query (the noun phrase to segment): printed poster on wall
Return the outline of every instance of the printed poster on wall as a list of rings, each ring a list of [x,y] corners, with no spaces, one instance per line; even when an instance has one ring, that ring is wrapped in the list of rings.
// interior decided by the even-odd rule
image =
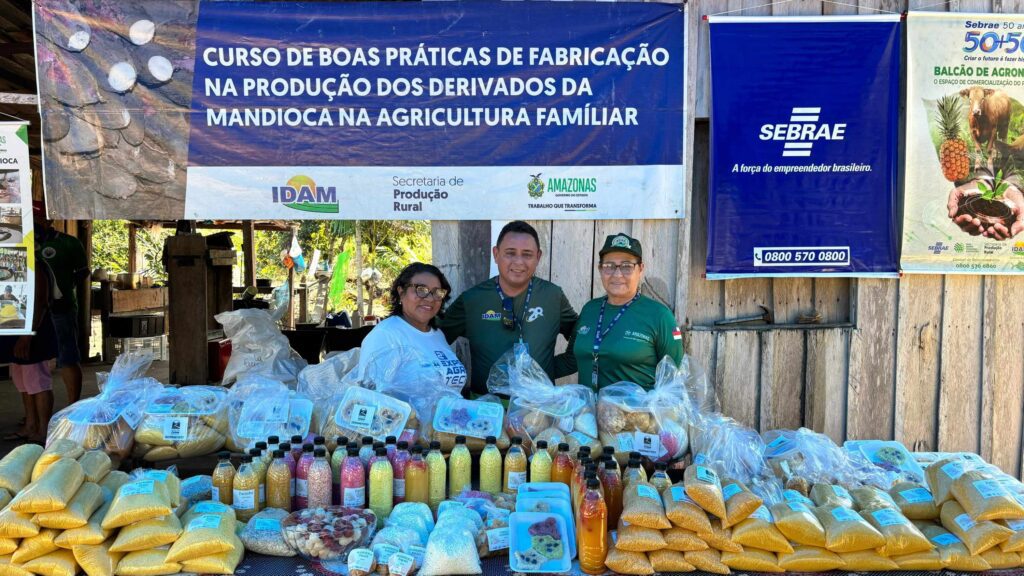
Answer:
[[[908,55],[905,200],[901,266],[906,273],[959,273],[1010,274],[1024,271],[1024,108],[1024,15],[914,12],[908,13]]]
[[[33,313],[35,290],[31,175],[30,170],[28,140],[28,121],[0,121],[0,335],[23,335],[32,333]]]
[[[678,218],[684,214],[685,24],[682,6],[656,3],[552,2],[239,2],[139,0],[34,1],[48,208],[61,218],[206,219],[539,219]]]
[[[894,276],[897,272],[897,149],[900,66],[900,21],[897,15],[836,17],[710,17],[712,105],[707,277],[719,279],[753,276]]]

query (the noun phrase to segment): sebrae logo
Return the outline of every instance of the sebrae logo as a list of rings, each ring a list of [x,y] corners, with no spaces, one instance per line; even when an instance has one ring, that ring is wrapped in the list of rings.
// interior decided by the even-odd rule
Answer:
[[[286,207],[301,211],[321,213],[339,213],[339,206],[335,187],[318,187],[311,177],[303,175],[297,175],[290,178],[285,186],[272,186],[272,201],[276,204],[282,204]]]
[[[821,140],[844,140],[847,124],[843,123],[831,124],[819,123],[821,107],[793,107],[789,123],[775,124],[765,124],[761,126],[759,139],[763,141],[784,141],[782,157],[810,157],[815,142]]]
[[[935,255],[939,255],[943,252],[948,251],[950,247],[948,245],[944,245],[940,240],[934,244],[927,247],[927,249]]]

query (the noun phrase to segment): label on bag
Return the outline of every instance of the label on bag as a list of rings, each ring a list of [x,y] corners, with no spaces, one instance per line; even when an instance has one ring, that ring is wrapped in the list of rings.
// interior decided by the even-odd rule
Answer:
[[[576,440],[582,446],[589,446],[594,440],[581,432],[575,431],[567,435]]]
[[[401,551],[398,547],[391,544],[383,543],[385,544],[378,544],[372,547],[373,552],[376,558],[378,564],[387,564],[391,557],[395,554],[399,553]]]
[[[373,551],[363,548],[358,548],[350,552],[348,556],[348,567],[349,571],[358,570],[365,572],[371,572],[375,558]]]
[[[904,524],[909,521],[900,513],[892,509],[881,509],[870,512],[871,514],[880,526],[891,526]]]
[[[308,498],[308,480],[304,479],[296,479],[296,496],[302,498]]]
[[[198,514],[215,514],[227,512],[228,507],[222,503],[213,501],[205,501],[197,504],[192,508],[191,512]]]
[[[154,490],[154,480],[142,480],[123,485],[120,490],[121,497],[127,497],[137,495],[141,495],[152,494]]]
[[[637,431],[634,434],[634,444],[635,450],[639,452],[643,455],[652,458],[658,458],[662,456],[662,449],[660,436]]]
[[[233,489],[233,505],[236,510],[252,510],[256,508],[257,490],[245,490]]]
[[[697,466],[697,471],[696,475],[697,479],[703,482],[711,484],[717,484],[719,481],[718,474],[709,468],[702,466]]]
[[[260,518],[254,520],[253,527],[255,531],[280,532],[281,527],[281,523],[279,519],[269,518]]]
[[[214,500],[220,500],[220,492],[218,487],[216,486],[212,486],[211,491],[211,499]]]
[[[395,478],[397,479],[393,479],[393,498],[403,498],[404,500],[405,495],[406,483],[405,479],[399,479]]]
[[[409,547],[408,554],[414,558],[418,566],[422,566],[424,561],[426,548],[424,546],[414,545]]]
[[[684,502],[692,504],[696,504],[694,500],[687,495],[684,487],[680,486],[673,486],[670,490],[673,501],[678,502]]]
[[[370,405],[357,404],[352,408],[350,423],[354,426],[360,428],[370,428],[373,422],[377,407]]]
[[[835,495],[840,498],[847,500],[852,501],[852,498],[850,494],[844,487],[837,485],[832,485],[832,489]]]
[[[356,488],[345,488],[344,491],[343,505],[347,507],[361,507],[365,506],[365,487],[360,487]]]
[[[506,527],[487,530],[486,533],[488,545],[488,549],[492,552],[509,548],[510,536],[510,529]]]
[[[190,521],[186,529],[187,532],[203,529],[219,529],[221,522],[221,516],[214,514],[203,514]]]
[[[951,533],[944,533],[931,538],[931,541],[938,545],[943,546],[947,546],[954,545],[961,542],[958,537],[957,537]]]
[[[164,417],[162,424],[162,431],[164,439],[168,441],[185,441],[188,437],[189,421],[189,417]]]
[[[790,489],[786,489],[783,494],[784,498],[787,502],[800,502],[805,504],[809,506],[813,504],[812,500],[804,496],[796,490]]]
[[[169,473],[166,471],[155,470],[146,471],[145,478],[157,480],[167,483],[167,478]]]
[[[660,502],[660,497],[656,489],[651,486],[641,484],[637,486],[637,491],[638,495],[644,497],[648,498],[653,499]]]
[[[955,480],[964,474],[965,471],[962,462],[954,461],[946,464],[941,467],[940,470],[951,479]]]
[[[696,465],[702,465],[706,463],[707,462],[707,458],[705,454],[701,453],[701,454],[696,455],[693,460],[693,464]]]
[[[129,427],[133,429],[137,428],[143,414],[136,408],[134,404],[130,404],[123,409],[120,415],[128,425]]]
[[[760,519],[768,523],[773,523],[773,518],[769,509],[762,505],[756,510],[751,514],[751,517]]]
[[[399,552],[391,556],[388,562],[388,571],[391,576],[408,576],[413,570],[416,564],[415,560],[411,555]]]
[[[974,487],[985,499],[1009,496],[1002,486],[998,481],[991,479],[986,479],[984,480],[977,480],[972,483]]]
[[[796,501],[791,501],[786,504],[790,509],[796,512],[804,512],[809,513],[810,509],[804,503]]]
[[[966,532],[974,528],[977,524],[968,514],[964,513],[957,516],[954,521],[960,528]]]
[[[855,521],[861,519],[859,515],[848,508],[842,507],[837,507],[832,510],[831,513],[833,517],[836,521],[842,522]]]
[[[728,485],[723,488],[723,498],[726,502],[741,492],[743,491],[739,484],[734,483]]]
[[[633,445],[634,435],[631,433],[621,432],[616,435],[616,439],[618,446],[618,452],[630,452],[634,450]]]
[[[900,496],[908,503],[912,504],[933,501],[933,495],[928,489],[921,487],[918,488],[908,489],[899,492]]]
[[[508,472],[508,486],[509,490],[518,490],[519,486],[527,482],[527,472]]]

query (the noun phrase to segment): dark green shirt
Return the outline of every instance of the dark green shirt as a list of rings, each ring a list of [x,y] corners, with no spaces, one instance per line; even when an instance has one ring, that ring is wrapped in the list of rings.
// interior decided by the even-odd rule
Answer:
[[[654,386],[657,365],[666,354],[678,363],[683,355],[682,339],[673,314],[668,307],[646,296],[640,296],[627,310],[602,340],[598,358],[598,389],[622,381],[633,382],[649,390]],[[578,366],[580,383],[592,387],[593,347],[601,305],[605,297],[590,300],[581,311],[571,345]],[[608,328],[621,307],[608,304],[605,309],[602,331]]]
[[[40,232],[37,238],[37,254],[46,261],[53,273],[56,286],[60,293],[60,300],[57,294],[53,294],[53,309],[59,311],[77,311],[76,283],[87,274],[87,261],[83,245],[77,238],[54,230],[50,230],[46,232]]]
[[[452,303],[439,323],[449,342],[462,335],[469,340],[472,360],[471,389],[476,394],[487,393],[486,384],[491,368],[498,359],[519,340],[519,330],[508,330],[501,324],[502,304],[495,287],[497,280],[496,276],[466,290]],[[535,277],[528,310],[524,313],[527,289],[513,298],[516,317],[525,320],[523,327],[523,340],[528,344],[531,355],[552,379],[575,373],[574,361],[570,350],[555,357],[555,346],[559,333],[569,339],[576,323],[577,315],[559,286]]]

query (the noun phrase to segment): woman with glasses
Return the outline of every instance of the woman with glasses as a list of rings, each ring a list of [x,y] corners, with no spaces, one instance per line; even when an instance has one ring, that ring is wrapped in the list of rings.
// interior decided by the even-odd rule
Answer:
[[[599,254],[598,268],[606,296],[589,301],[581,311],[571,345],[579,370],[579,382],[596,390],[620,381],[634,382],[647,389],[654,386],[656,366],[664,356],[669,356],[678,363],[683,355],[681,334],[671,310],[664,305],[639,293],[643,275],[642,247],[638,240],[621,233],[608,236]]]
[[[436,321],[449,297],[451,289],[450,284],[439,269],[432,265],[416,262],[404,268],[392,284],[390,291],[391,314],[374,327],[362,342],[359,369],[363,373],[371,362],[380,362],[389,352],[401,356],[415,350],[417,355],[440,369],[446,376],[446,388],[458,391],[465,386],[467,379],[466,370],[448,344],[443,333],[436,326]]]

